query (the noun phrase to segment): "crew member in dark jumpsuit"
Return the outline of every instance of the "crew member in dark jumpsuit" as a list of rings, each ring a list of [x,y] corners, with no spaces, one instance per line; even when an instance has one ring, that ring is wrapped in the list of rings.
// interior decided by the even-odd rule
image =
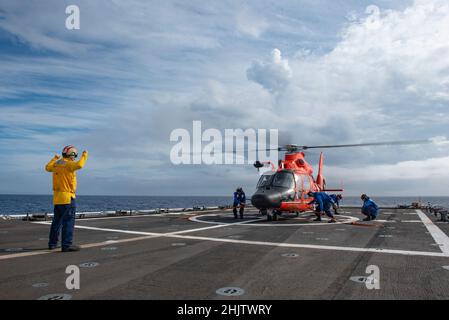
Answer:
[[[363,205],[361,209],[362,213],[367,217],[362,221],[367,221],[374,220],[376,219],[379,213],[379,209],[378,205],[365,194],[361,194],[361,198],[363,202]]]
[[[316,204],[316,211],[315,213],[317,217],[314,221],[321,221],[321,212],[325,212],[328,217],[330,218],[329,223],[335,223],[336,221],[335,216],[331,213],[330,209],[334,203],[334,202],[331,197],[324,192],[314,192],[310,191],[308,194],[310,198],[311,197],[315,199],[311,201],[307,204]]]
[[[233,206],[233,210],[234,216],[236,219],[238,218],[237,213],[237,208],[239,205],[239,214],[241,219],[243,219],[244,209],[246,201],[246,196],[242,188],[240,186],[234,193]]]

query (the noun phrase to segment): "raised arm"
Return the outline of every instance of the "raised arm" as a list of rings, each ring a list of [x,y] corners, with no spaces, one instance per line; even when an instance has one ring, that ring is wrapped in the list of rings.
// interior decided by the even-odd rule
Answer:
[[[68,162],[70,163],[70,167],[72,171],[78,170],[84,167],[86,161],[88,157],[88,153],[87,151],[83,151],[82,155],[79,161],[75,162]]]
[[[59,158],[58,154],[57,156],[56,154],[50,161],[51,162],[48,162],[45,168],[45,170],[49,172],[53,172],[54,165],[55,163]]]

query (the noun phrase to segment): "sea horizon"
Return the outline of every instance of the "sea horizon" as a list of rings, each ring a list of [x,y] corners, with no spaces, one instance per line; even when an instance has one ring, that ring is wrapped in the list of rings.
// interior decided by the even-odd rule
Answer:
[[[141,195],[132,194],[134,195],[124,194],[118,194],[120,195],[112,194],[77,194],[76,197],[83,196],[90,196],[113,197],[176,197],[172,195],[159,195],[155,194]],[[392,198],[396,198],[400,197],[411,198],[415,197],[416,198],[430,198],[449,197],[449,195],[383,195],[369,194],[373,197]],[[53,193],[0,193],[0,196],[53,196]],[[175,196],[186,197],[227,197],[232,196],[233,192],[226,195],[197,195],[181,194]],[[355,195],[346,195],[346,197],[358,197],[361,195],[357,194]],[[326,192],[330,194],[335,193],[340,193],[345,194],[341,192]],[[251,193],[246,193],[248,198],[248,194],[251,195]]]
[[[232,194],[224,196],[203,196],[179,195],[175,196],[161,195],[152,195],[148,196],[134,195],[77,195],[76,202],[77,212],[90,212],[107,211],[130,210],[148,210],[162,208],[184,208],[221,206],[232,205]],[[44,213],[53,213],[52,194],[0,194],[0,215],[14,215]],[[420,202],[426,204],[429,202],[433,205],[437,205],[445,207],[449,207],[449,196],[370,196],[379,206],[392,207],[403,205],[409,205],[413,202]],[[360,196],[344,196],[341,206],[361,206]],[[248,203],[251,196],[247,195]]]

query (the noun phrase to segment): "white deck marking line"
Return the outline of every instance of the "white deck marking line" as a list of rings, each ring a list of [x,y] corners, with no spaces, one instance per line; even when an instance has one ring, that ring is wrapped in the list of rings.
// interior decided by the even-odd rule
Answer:
[[[433,238],[437,244],[441,244],[440,248],[443,253],[449,256],[449,237],[439,228],[431,221],[429,217],[420,210],[416,210],[416,212],[426,227],[428,231]]]
[[[303,224],[291,223],[285,224],[287,223],[267,223],[263,224],[257,223],[249,223],[250,221],[246,222],[247,226],[266,227],[292,227],[315,226],[333,226],[341,224],[349,224],[353,222],[359,221],[360,219],[355,217],[340,215],[339,217],[347,218],[347,220],[341,221],[336,222],[331,224],[322,222],[318,223],[312,223],[314,222]],[[232,223],[220,222],[204,220],[198,219],[202,217],[215,216],[217,215],[213,215],[208,214],[202,215],[190,217],[189,220],[194,222],[207,224],[222,225],[232,225],[237,223]],[[259,218],[250,222],[254,222],[265,221],[265,218]],[[327,217],[322,220],[326,221]]]
[[[90,248],[102,246],[107,246],[112,244],[116,244],[130,242],[143,240],[157,237],[159,236],[141,236],[143,237],[128,238],[130,239],[115,240],[111,243],[110,240],[96,243],[85,244],[80,246],[82,248]],[[3,255],[0,256],[0,260],[6,260],[16,258],[32,256],[47,254],[56,253],[60,253],[61,251],[57,249],[53,250],[44,250],[29,252],[25,252],[13,254]]]
[[[88,217],[84,218],[78,218],[75,220],[80,221],[90,221],[97,220],[114,219],[133,218],[154,217],[163,217],[177,215],[195,215],[199,213],[199,212],[203,213],[207,213],[220,212],[231,210],[232,209],[224,209],[222,210],[215,210],[193,211],[178,212],[168,213],[154,213],[131,215],[105,217],[89,218]],[[81,213],[76,213],[79,214]]]
[[[174,235],[180,234],[193,232],[206,230],[220,228],[228,226],[239,225],[245,224],[249,224],[253,222],[259,221],[259,219],[254,219],[256,220],[249,220],[245,221],[237,222],[226,224],[214,225],[214,226],[198,228],[194,229],[183,230],[171,233],[167,233],[167,234]]]
[[[127,239],[117,240],[110,241],[110,240],[97,243],[87,244],[79,246],[82,248],[88,248],[102,246],[106,246],[112,244],[122,243],[160,237],[166,237],[171,235],[175,235],[189,232],[193,232],[206,230],[229,226],[230,225],[243,224],[253,222],[258,220],[248,220],[231,224],[223,225],[215,225],[210,227],[206,227],[186,230],[170,233],[154,233],[134,231],[130,231],[118,229],[110,229],[93,227],[85,226],[75,226],[75,228],[82,229],[102,231],[115,232],[140,235],[146,235],[141,237]],[[0,260],[5,260],[15,258],[31,256],[60,252],[60,250],[40,250],[42,251],[29,252],[25,252],[0,256]],[[33,224],[50,225],[50,222],[32,222]]]
[[[299,248],[325,250],[344,251],[361,252],[384,253],[416,256],[449,257],[449,253],[445,252],[433,252],[415,251],[401,250],[377,248],[370,248],[348,247],[336,246],[314,245],[303,244],[281,243],[272,242],[254,241],[223,238],[217,238],[197,236],[179,235],[171,233],[154,233],[124,230],[82,226],[74,226],[76,228],[92,230],[116,232],[120,233],[145,235],[157,237],[162,237],[183,239],[196,240],[231,243],[239,244],[258,245],[280,247]],[[33,222],[39,224],[49,224],[45,222]]]
[[[214,226],[190,229],[166,233],[160,233],[144,232],[128,230],[104,228],[85,226],[76,225],[75,228],[91,230],[105,231],[112,232],[117,232],[130,234],[158,236],[163,235],[175,235],[180,234],[200,231],[212,229],[220,228],[228,226],[250,223],[254,222],[259,220],[249,220],[227,224],[214,225]],[[41,224],[50,225],[50,222],[31,222],[37,224]]]
[[[212,224],[216,226],[228,226],[237,224],[241,224],[242,223],[228,222],[217,222],[213,221],[203,220],[197,219],[200,217],[215,217],[218,215],[214,214],[208,214],[204,215],[200,215],[191,217],[189,217],[188,220],[199,223],[208,224]],[[257,218],[255,219],[246,221],[242,221],[246,223],[252,222],[256,222],[264,219],[262,218]]]

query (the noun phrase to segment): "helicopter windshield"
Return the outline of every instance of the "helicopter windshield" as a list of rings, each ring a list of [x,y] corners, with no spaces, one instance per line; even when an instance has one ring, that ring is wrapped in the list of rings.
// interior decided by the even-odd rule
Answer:
[[[272,186],[275,187],[290,188],[294,187],[294,179],[293,174],[292,174],[288,172],[279,172],[275,174],[272,182]]]
[[[257,188],[264,187],[269,185],[273,176],[272,172],[267,174],[263,174],[260,178],[258,183]]]

